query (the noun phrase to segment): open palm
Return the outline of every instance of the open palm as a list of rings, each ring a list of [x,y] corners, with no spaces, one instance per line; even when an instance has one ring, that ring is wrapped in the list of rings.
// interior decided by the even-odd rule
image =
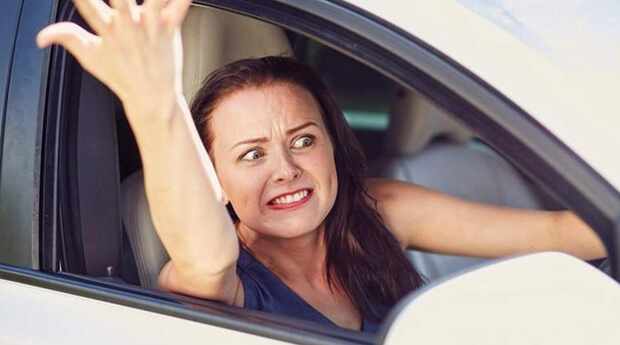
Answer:
[[[78,11],[93,30],[94,35],[74,23],[65,22],[53,24],[43,29],[37,36],[37,43],[41,48],[53,44],[59,44],[69,51],[85,69],[105,84],[122,100],[125,107],[141,109],[133,112],[137,116],[150,113],[149,107],[170,106],[181,94],[182,54],[180,26],[192,0],[145,0],[143,5],[137,5],[135,0],[110,0],[110,7],[101,0],[73,0]]]

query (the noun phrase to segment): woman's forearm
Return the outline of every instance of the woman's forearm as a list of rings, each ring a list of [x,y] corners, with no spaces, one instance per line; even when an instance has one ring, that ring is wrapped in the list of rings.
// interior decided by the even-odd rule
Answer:
[[[585,260],[591,260],[603,258],[607,256],[605,246],[596,233],[584,222],[572,212],[568,211],[556,213],[551,231],[552,237],[556,243],[558,250],[575,256]]]
[[[389,180],[373,180],[368,185],[370,192],[379,202],[379,209],[388,226],[399,240],[403,247],[443,254],[492,258],[545,251],[561,251],[588,260],[599,258],[606,256],[605,248],[595,232],[570,211],[557,212],[517,209],[482,204],[451,196],[411,184]]]
[[[233,225],[221,200],[219,183],[211,162],[203,147],[193,123],[185,100],[180,96],[169,108],[164,102],[160,110],[153,110],[153,103],[143,107],[133,104],[124,106],[131,124],[140,150],[143,165],[145,186],[149,206],[155,227],[179,274],[217,274],[235,264],[238,254],[237,239]],[[154,112],[162,112],[141,117],[141,112]]]

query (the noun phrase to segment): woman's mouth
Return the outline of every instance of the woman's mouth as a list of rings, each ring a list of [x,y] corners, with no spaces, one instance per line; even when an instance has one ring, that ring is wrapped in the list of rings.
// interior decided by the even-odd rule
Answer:
[[[277,197],[273,199],[268,203],[268,208],[276,210],[281,210],[293,208],[299,206],[303,204],[310,199],[313,193],[313,189],[303,189],[288,194],[284,194]]]

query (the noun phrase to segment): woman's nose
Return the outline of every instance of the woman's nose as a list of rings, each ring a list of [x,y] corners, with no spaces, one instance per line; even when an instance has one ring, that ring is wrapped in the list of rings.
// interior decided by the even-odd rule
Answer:
[[[294,158],[290,152],[283,150],[278,156],[278,163],[275,167],[273,175],[274,182],[289,182],[297,178],[301,175],[301,169],[296,163]]]

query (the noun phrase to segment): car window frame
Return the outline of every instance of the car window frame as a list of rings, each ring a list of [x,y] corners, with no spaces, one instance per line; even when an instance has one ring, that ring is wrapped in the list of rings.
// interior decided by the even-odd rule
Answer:
[[[5,109],[10,81],[10,73],[13,60],[15,43],[17,36],[17,32],[22,4],[22,0],[14,0],[3,2],[3,7],[0,12],[0,46],[7,47],[0,52],[0,107],[1,111],[0,116],[0,143],[2,140],[2,136],[4,121]]]
[[[2,261],[10,264],[39,269],[39,260],[40,182],[42,133],[44,125],[44,109],[46,102],[47,62],[49,58],[49,52],[36,48],[35,39],[36,33],[49,22],[55,10],[55,0],[22,0],[19,20],[12,52],[12,60],[2,130],[2,148],[0,168],[0,209],[0,227],[4,230],[1,235],[2,247],[7,246],[11,249],[2,253]]]

